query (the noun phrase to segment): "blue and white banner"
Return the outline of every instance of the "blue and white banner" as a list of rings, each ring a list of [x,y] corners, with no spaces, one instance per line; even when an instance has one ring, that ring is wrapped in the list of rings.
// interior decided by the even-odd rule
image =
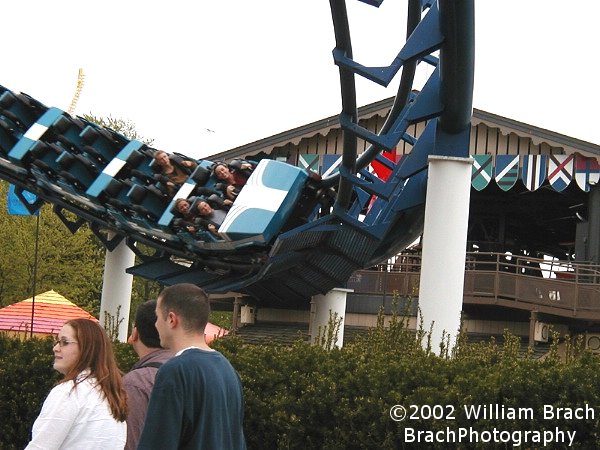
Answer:
[[[519,155],[496,155],[495,178],[498,185],[502,190],[507,191],[511,189],[516,183],[519,177]]]
[[[531,191],[537,190],[545,181],[547,174],[547,157],[544,155],[527,155],[523,157],[522,168],[522,180],[527,189]]]
[[[334,174],[339,171],[339,166],[342,160],[342,155],[326,154],[327,155],[322,155],[321,174],[324,178]]]

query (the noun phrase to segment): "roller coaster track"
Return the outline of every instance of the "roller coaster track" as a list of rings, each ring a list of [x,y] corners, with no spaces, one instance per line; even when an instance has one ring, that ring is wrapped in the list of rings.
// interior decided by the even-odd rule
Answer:
[[[71,115],[73,115],[76,107],[79,100],[80,95],[85,83],[85,75],[83,69],[79,67],[76,88],[67,112]]]
[[[344,285],[354,271],[374,265],[401,251],[422,233],[428,155],[468,156],[473,80],[474,30],[474,0],[408,1],[407,41],[389,66],[367,67],[353,60],[346,4],[343,0],[330,0],[336,43],[332,54],[340,74],[342,109],[340,123],[344,132],[342,161],[338,173],[321,181],[297,168],[288,168],[295,181],[287,187],[276,187],[282,198],[277,210],[267,213],[275,218],[258,234],[243,227],[253,228],[256,221],[242,218],[251,207],[241,204],[235,217],[242,225],[242,233],[221,233],[225,240],[206,239],[175,231],[170,227],[174,197],[168,198],[156,188],[151,165],[155,149],[55,108],[49,108],[25,94],[13,92],[0,86],[0,178],[14,184],[22,202],[27,203],[21,191],[26,190],[38,195],[37,203],[25,205],[32,211],[47,201],[72,233],[86,223],[109,251],[124,241],[138,256],[140,263],[127,271],[167,285],[187,281],[201,286],[208,292],[235,291],[253,296],[259,304],[282,305],[302,305],[313,295]],[[381,131],[376,135],[358,124],[355,78],[356,74],[385,87],[402,70],[397,96]],[[176,195],[187,196],[196,186],[206,182],[212,161],[205,160]],[[381,152],[394,149],[401,140],[410,144],[413,151],[398,164],[386,159]],[[435,67],[420,93],[412,89],[416,66],[422,63]],[[244,187],[232,209],[245,201],[255,206],[263,186]],[[392,171],[385,181],[368,171],[368,165],[376,160]],[[284,164],[273,161],[260,165],[250,179],[268,178],[269,164]],[[428,122],[421,136],[411,136],[407,131],[410,124]],[[358,138],[371,144],[359,158],[357,152]],[[372,0],[363,2],[378,8],[382,1]]]

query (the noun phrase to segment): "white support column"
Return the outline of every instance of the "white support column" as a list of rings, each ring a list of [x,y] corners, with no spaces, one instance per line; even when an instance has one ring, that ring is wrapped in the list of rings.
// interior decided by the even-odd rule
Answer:
[[[425,331],[429,331],[433,322],[431,341],[432,350],[437,353],[445,335],[450,337],[450,347],[454,346],[459,332],[463,300],[464,278],[471,181],[472,158],[429,156],[428,180],[425,211],[419,295],[419,308]]]
[[[309,326],[311,343],[316,344],[320,335],[326,337],[329,330],[330,318],[334,318],[340,323],[336,341],[331,344],[339,348],[343,347],[344,329],[344,325],[346,309],[346,298],[348,292],[354,292],[350,289],[335,288],[324,295],[317,295],[312,297],[311,306],[311,322]]]
[[[130,311],[133,276],[124,271],[135,264],[135,254],[126,244],[123,239],[112,252],[107,250],[105,260],[104,272],[99,321],[101,325],[105,326],[105,322],[106,312],[113,320],[117,320],[117,311],[120,322],[117,329],[119,341],[126,342],[128,335],[128,324]],[[117,325],[114,322],[112,326]]]

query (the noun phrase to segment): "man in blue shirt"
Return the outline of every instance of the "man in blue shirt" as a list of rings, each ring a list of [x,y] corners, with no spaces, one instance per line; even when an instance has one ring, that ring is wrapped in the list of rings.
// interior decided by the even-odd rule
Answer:
[[[222,354],[210,348],[205,342],[204,331],[210,310],[207,296],[202,289],[192,284],[183,283],[171,286],[163,290],[157,300],[156,313],[157,317],[156,326],[159,333],[161,346],[174,352],[175,356],[161,366],[158,372],[150,400],[145,423],[138,448],[143,450],[196,449],[244,450],[246,446],[243,430],[243,409],[244,405],[241,381],[236,371]]]

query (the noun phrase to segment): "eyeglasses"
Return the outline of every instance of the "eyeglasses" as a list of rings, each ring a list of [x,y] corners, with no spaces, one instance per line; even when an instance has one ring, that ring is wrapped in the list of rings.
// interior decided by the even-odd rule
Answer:
[[[62,348],[70,344],[77,344],[77,342],[75,341],[69,341],[63,338],[62,338],[54,341],[54,345],[53,346],[59,345]]]

